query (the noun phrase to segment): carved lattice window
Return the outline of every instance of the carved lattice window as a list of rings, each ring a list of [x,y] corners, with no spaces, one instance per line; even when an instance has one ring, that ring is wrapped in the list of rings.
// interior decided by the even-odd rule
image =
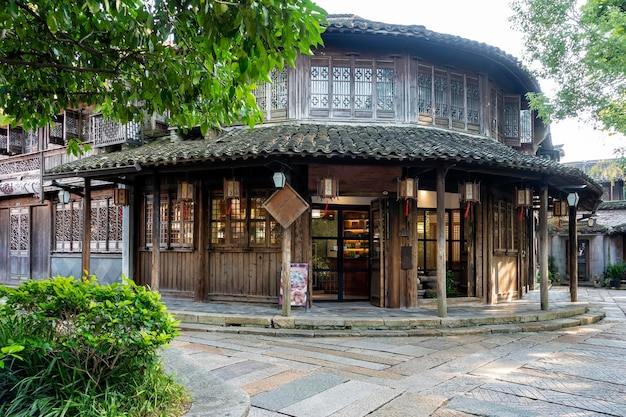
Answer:
[[[114,205],[111,199],[100,199],[91,201],[90,223],[91,231],[91,238],[90,249],[97,252],[118,252],[122,250],[123,207]],[[82,248],[83,228],[83,210],[81,201],[71,201],[67,204],[57,204],[54,218],[55,232],[55,250],[59,252],[80,252]]]
[[[258,88],[254,90],[254,93],[258,107],[263,112],[265,119],[270,119],[278,116],[281,111],[286,115],[286,111],[288,104],[288,79],[286,70],[273,70],[269,76],[271,81],[269,83],[265,82],[261,83]]]
[[[465,93],[466,95],[464,76],[455,74],[450,77],[450,90],[451,98],[450,107],[452,120],[458,121],[465,122]]]
[[[352,57],[314,57],[311,62],[310,87],[310,103],[311,115],[319,117],[341,117],[370,118],[375,117],[392,118],[395,111],[395,63],[394,59],[380,60]]]
[[[527,109],[525,110],[521,110],[520,115],[520,142],[523,143],[529,143],[529,144],[533,142],[533,128],[532,130],[533,122],[532,111]]]
[[[433,110],[432,99],[433,86],[432,83],[432,67],[420,65],[418,69],[418,112],[422,114],[431,115]]]
[[[162,195],[160,200],[159,215],[160,228],[159,233],[159,246],[164,249],[173,248],[193,248],[194,242],[194,227],[195,223],[194,202],[185,200],[178,200],[176,194],[168,194]],[[153,194],[147,194],[145,200],[145,208],[144,215],[146,224],[144,237],[146,247],[152,247],[153,215]]]
[[[435,116],[439,118],[448,118],[449,112],[449,91],[448,74],[443,71],[435,70],[434,80],[435,102]]]
[[[310,104],[312,108],[319,109],[329,109],[329,66],[311,66],[311,100]]]

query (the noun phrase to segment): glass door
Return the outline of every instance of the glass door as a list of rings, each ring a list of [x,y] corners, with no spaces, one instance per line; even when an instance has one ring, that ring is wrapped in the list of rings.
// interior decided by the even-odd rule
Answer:
[[[312,212],[312,222],[313,300],[331,300],[335,301],[354,300],[369,300],[369,248],[370,244],[369,223],[369,209],[356,209],[340,208],[331,210],[314,208]]]

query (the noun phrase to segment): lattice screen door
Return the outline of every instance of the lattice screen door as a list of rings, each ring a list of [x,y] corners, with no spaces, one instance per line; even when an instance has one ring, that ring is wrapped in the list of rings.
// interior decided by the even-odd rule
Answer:
[[[11,208],[10,214],[10,280],[25,280],[29,279],[30,265],[30,208]]]

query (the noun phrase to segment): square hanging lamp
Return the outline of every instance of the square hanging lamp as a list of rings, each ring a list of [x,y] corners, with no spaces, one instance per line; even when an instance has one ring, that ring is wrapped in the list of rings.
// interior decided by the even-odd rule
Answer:
[[[323,198],[327,198],[332,199],[338,197],[339,193],[338,180],[337,178],[321,178],[318,183],[318,197]]]
[[[418,192],[418,179],[412,178],[405,178],[398,181],[398,199],[412,199],[417,200]]]
[[[471,182],[467,181],[460,185],[459,197],[462,202],[467,202],[480,203],[480,184],[477,182]]]
[[[531,188],[519,188],[521,189],[515,188],[515,203],[516,207],[531,207],[533,203],[533,193]]]
[[[240,181],[233,179],[224,179],[224,199],[241,199],[241,185]]]

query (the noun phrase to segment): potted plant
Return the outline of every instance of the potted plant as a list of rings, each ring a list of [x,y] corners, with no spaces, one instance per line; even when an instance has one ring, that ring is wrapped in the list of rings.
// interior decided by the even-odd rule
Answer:
[[[612,264],[608,264],[605,271],[605,285],[612,288],[620,288],[621,284],[621,280],[624,278],[626,271],[626,262],[622,261]]]

